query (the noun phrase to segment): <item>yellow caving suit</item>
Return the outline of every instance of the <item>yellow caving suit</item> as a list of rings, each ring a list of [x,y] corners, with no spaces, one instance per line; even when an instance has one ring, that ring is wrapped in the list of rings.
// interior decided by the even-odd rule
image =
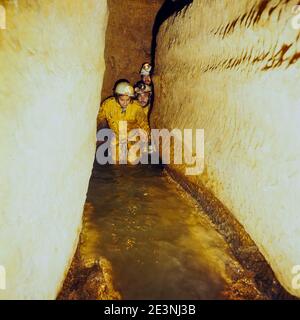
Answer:
[[[150,112],[150,106],[149,105],[145,107],[142,107],[143,110],[148,120],[149,110]]]
[[[150,130],[148,122],[147,117],[143,109],[138,103],[134,101],[128,105],[125,112],[123,112],[121,107],[114,97],[110,97],[104,101],[101,105],[99,113],[97,119],[97,127],[104,122],[107,121],[109,128],[113,130],[115,134],[117,139],[116,144],[118,155],[119,135],[119,121],[127,121],[127,133],[134,129],[143,129],[147,133],[149,138]]]

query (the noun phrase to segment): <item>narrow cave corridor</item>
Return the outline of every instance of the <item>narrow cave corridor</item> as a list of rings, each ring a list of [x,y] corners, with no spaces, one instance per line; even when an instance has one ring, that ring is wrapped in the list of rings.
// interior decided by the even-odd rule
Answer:
[[[77,250],[77,255],[59,299],[97,299],[154,300],[179,299],[188,300],[211,299],[263,299],[268,297],[256,286],[254,278],[235,258],[227,244],[205,214],[202,207],[175,182],[167,173],[162,165],[116,166],[101,166],[95,161],[85,206],[83,227],[80,244]],[[146,1],[108,0],[109,14],[105,51],[106,69],[102,91],[102,100],[110,96],[116,79],[128,79],[132,84],[138,80],[140,66],[146,61],[153,63],[155,54],[156,38],[160,25],[171,15],[188,5],[186,1],[179,6],[174,2],[160,0]]]
[[[239,257],[228,242],[228,235],[224,239],[224,229],[219,234],[218,226],[210,220],[215,213],[207,215],[206,208],[196,201],[179,182],[163,165],[114,166],[100,165],[95,161],[85,206],[83,228],[77,254],[59,299],[98,299],[153,300],[176,299],[190,300],[217,299],[267,299],[277,296],[271,290],[281,292],[280,284],[268,288],[260,281],[267,281],[273,277],[266,263],[259,264],[268,275],[257,281],[262,275],[246,267],[250,260],[262,259],[255,251],[248,261]],[[155,50],[159,28],[168,17],[186,10],[193,1],[144,1],[108,0],[109,17],[106,35],[105,55],[106,67],[102,92],[102,100],[110,96],[116,80],[127,79],[133,84],[138,80],[140,67],[145,60],[155,64]],[[243,231],[239,230],[230,231],[233,237],[243,237]],[[253,250],[251,241],[244,246]],[[219,210],[217,205],[213,210]]]
[[[299,298],[300,278],[299,224],[300,156],[299,124],[300,36],[300,12],[298,0],[241,0],[234,3],[230,0],[208,1],[200,0],[54,0],[33,2],[0,0],[0,13],[6,17],[0,21],[0,146],[0,299],[113,300],[272,300]],[[115,157],[119,161],[102,164],[96,154],[108,141],[99,137],[99,131],[110,129],[118,134],[111,144],[121,150],[123,138],[120,125],[124,119],[129,126],[139,122],[144,130],[147,142],[138,150],[147,156],[137,164],[121,164],[121,151]],[[145,62],[151,64],[151,83],[142,89],[149,88],[148,113],[139,105],[137,84],[141,79],[140,69]],[[109,148],[100,159],[114,159]],[[121,78],[124,92],[118,94],[116,85]],[[126,151],[135,141],[126,135]],[[108,108],[110,102],[118,105],[118,109]],[[99,121],[105,112],[105,124]]]

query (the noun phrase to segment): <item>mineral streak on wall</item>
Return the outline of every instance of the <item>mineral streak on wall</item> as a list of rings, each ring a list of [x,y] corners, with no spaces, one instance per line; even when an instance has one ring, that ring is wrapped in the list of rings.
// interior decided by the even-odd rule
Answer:
[[[194,0],[193,4],[176,16],[170,17],[161,28],[158,39],[158,48],[156,54],[156,74],[155,79],[156,99],[151,121],[153,125],[159,128],[205,128],[205,172],[195,177],[185,177],[207,188],[214,193],[242,224],[267,259],[279,280],[289,292],[299,297],[300,291],[293,284],[292,267],[300,264],[300,221],[299,217],[300,163],[300,32],[292,27],[293,20],[297,19],[292,9],[299,1],[212,0],[208,1]],[[174,167],[174,169],[184,172],[182,168]]]
[[[0,290],[0,299],[37,299],[55,298],[64,278],[76,247],[81,225],[81,218],[94,157],[96,121],[105,66],[104,61],[105,34],[107,19],[107,8],[105,0],[26,0],[6,1],[1,0],[0,4],[6,9],[6,30],[0,30],[0,187],[0,263],[6,270],[6,290]]]

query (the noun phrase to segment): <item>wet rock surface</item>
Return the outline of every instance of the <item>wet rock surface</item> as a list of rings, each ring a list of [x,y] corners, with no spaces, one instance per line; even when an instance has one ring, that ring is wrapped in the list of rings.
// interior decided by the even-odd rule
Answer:
[[[57,299],[60,300],[120,300],[121,298],[120,294],[113,288],[111,276],[111,267],[108,261],[103,258],[97,261],[84,262],[80,256],[80,244],[79,246],[61,291]]]

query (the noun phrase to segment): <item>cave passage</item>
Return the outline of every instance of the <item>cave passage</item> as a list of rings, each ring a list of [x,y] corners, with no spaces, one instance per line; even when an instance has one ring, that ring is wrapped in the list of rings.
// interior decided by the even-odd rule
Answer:
[[[110,266],[110,282],[120,299],[191,299],[262,298],[263,296],[255,286],[252,280],[232,254],[228,246],[197,202],[169,177],[162,165],[143,165],[133,166],[111,165],[101,166],[95,162],[88,192],[80,244],[78,249],[81,267],[90,266],[102,260],[106,261]],[[150,52],[144,58],[153,56],[156,44],[155,38],[161,23],[180,6],[170,6],[170,2],[166,1],[157,15],[151,14],[154,25],[152,32],[147,33],[148,41],[129,41],[127,48],[128,54],[124,56],[121,51],[116,51],[117,43],[116,20],[120,25],[123,21],[116,18],[120,16],[120,2],[110,1],[111,13],[107,34],[106,55],[107,69],[102,94],[103,98],[108,96],[114,81],[121,77],[127,77],[131,80],[137,75],[140,59],[135,60],[136,52]],[[139,2],[140,10],[146,11],[150,3]],[[77,281],[69,286],[78,291],[82,290]],[[136,43],[144,44],[145,48],[136,48]],[[123,30],[123,35],[129,32],[128,27]],[[80,297],[86,298],[85,294],[79,293]],[[185,6],[192,1],[184,1]],[[90,281],[94,286],[92,274]],[[122,19],[127,19],[125,14]]]
[[[300,11],[299,0],[245,0],[241,1],[167,0],[93,0],[10,1],[0,0],[0,135],[1,139],[0,174],[0,299],[17,300],[28,299],[103,300],[134,299],[235,299],[292,299],[300,297],[300,221],[299,217],[300,181],[300,90]],[[112,153],[125,150],[127,140],[129,164],[138,148],[158,164],[158,151],[165,165],[100,165],[101,160],[112,162],[118,158],[104,151],[108,144],[102,137],[113,138],[108,131],[95,131],[110,125],[118,138],[110,145]],[[144,128],[133,137],[122,133],[127,124],[128,133],[133,129]],[[133,143],[146,137],[151,136],[150,146]]]

